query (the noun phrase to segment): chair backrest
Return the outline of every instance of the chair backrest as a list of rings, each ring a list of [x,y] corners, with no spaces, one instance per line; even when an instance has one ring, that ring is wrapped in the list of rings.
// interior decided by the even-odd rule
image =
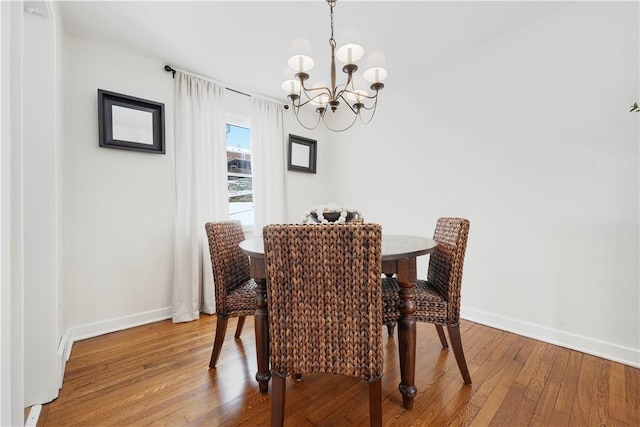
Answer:
[[[206,222],[205,228],[208,238],[215,290],[216,308],[216,313],[223,316],[227,315],[226,304],[226,295],[238,286],[250,279],[249,258],[239,250],[239,243],[245,239],[243,229],[240,221]]]
[[[322,372],[362,377],[366,379],[381,378],[383,371],[381,276],[382,271],[381,244],[381,225],[368,223],[364,224],[322,225],[268,225],[263,230],[269,313],[270,354],[272,370],[282,375]]]
[[[459,322],[461,286],[463,268],[469,229],[469,220],[461,218],[448,218],[444,217],[437,220],[433,238],[438,244],[437,251],[430,256],[427,280],[444,296],[448,303],[448,311],[447,316],[450,324]]]

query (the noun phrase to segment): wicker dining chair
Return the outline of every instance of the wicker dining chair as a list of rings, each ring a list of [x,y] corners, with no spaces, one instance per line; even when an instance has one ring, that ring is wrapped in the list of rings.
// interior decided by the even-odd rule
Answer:
[[[215,369],[224,340],[229,317],[239,317],[234,338],[240,338],[246,316],[254,314],[256,310],[255,295],[256,284],[250,276],[250,271],[248,257],[240,252],[239,243],[244,240],[244,233],[240,221],[206,222],[205,229],[208,237],[215,290],[216,312],[217,319],[216,332],[209,367]]]
[[[268,295],[270,356],[273,384],[271,426],[281,426],[284,422],[286,386],[286,376],[313,373],[328,373],[363,377],[369,384],[370,424],[379,427],[382,422],[381,378],[383,374],[382,309],[381,294],[381,225],[368,223],[364,224],[322,225],[267,225],[263,231]]]
[[[461,284],[469,227],[469,221],[462,218],[438,218],[433,238],[438,244],[436,252],[430,255],[427,280],[418,280],[415,287],[416,312],[414,314],[416,321],[434,323],[443,348],[448,348],[443,326],[447,327],[454,355],[465,384],[471,384],[471,379],[467,366],[462,345],[459,327],[461,292]],[[393,329],[400,317],[399,302],[399,285],[394,277],[386,277],[382,279],[383,295],[383,322],[388,328],[389,336],[393,335]]]

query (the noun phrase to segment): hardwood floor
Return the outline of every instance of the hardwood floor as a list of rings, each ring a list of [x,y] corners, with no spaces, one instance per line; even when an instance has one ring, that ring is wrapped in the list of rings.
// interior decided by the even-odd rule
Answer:
[[[416,384],[418,391],[412,411],[403,410],[401,396],[397,389],[400,380],[396,340],[387,338],[385,327],[385,373],[382,382],[384,424],[391,426],[447,426],[452,425],[501,426],[640,426],[640,369],[627,366],[463,320],[461,326],[462,338],[473,386],[464,386],[452,352],[441,349],[435,328],[428,324],[418,323],[418,335]],[[270,425],[270,397],[260,394],[254,377],[256,370],[253,318],[247,318],[241,339],[234,340],[235,319],[230,320],[217,369],[208,369],[216,322],[214,316],[203,315],[199,321],[180,324],[164,321],[105,335],[75,343],[66,370],[63,387],[58,398],[43,407],[37,426],[119,426],[142,425],[201,426],[239,426]],[[287,378],[286,423],[290,426],[335,426],[368,425],[368,386],[362,379],[319,374],[306,376],[300,383]]]

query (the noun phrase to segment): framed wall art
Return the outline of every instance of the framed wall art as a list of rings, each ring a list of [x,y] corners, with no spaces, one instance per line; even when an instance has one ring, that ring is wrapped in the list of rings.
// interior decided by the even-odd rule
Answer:
[[[288,170],[310,173],[316,174],[317,141],[290,134],[289,136],[288,149]]]
[[[164,121],[164,104],[104,90],[98,88],[99,147],[112,148],[165,154]]]

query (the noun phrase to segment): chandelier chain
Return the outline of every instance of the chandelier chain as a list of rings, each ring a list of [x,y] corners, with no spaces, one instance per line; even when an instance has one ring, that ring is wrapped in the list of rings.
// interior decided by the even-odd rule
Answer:
[[[337,46],[334,37],[334,12],[335,0],[328,0],[328,1],[330,8],[330,35],[329,44],[333,47]]]

